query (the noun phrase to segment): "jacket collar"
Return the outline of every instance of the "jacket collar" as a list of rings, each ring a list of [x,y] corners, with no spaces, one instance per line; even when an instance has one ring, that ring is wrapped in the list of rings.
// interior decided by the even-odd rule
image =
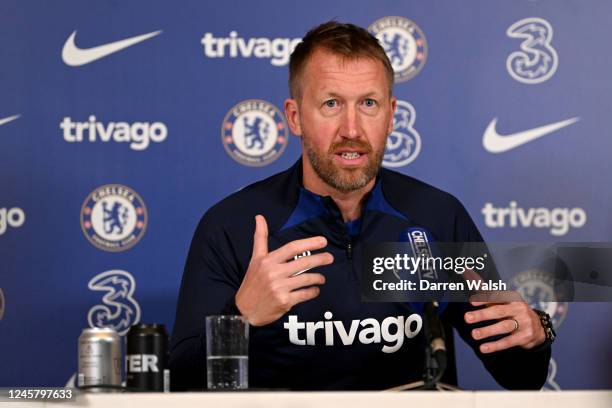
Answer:
[[[290,168],[291,178],[291,196],[295,197],[295,207],[291,214],[281,229],[282,230],[296,226],[312,218],[326,216],[331,217],[336,221],[346,225],[349,231],[356,232],[361,220],[365,217],[367,212],[374,211],[382,212],[402,218],[406,218],[392,207],[385,198],[383,190],[383,182],[385,169],[380,168],[376,178],[376,182],[371,191],[367,193],[362,209],[360,220],[356,220],[349,223],[344,223],[341,212],[333,200],[331,196],[322,196],[308,190],[303,185],[303,173],[302,160],[301,158]]]

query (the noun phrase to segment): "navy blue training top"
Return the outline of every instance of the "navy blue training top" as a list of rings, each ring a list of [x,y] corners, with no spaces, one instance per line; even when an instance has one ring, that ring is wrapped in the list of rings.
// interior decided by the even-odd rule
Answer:
[[[182,280],[172,336],[170,362],[173,390],[201,389],[206,387],[204,316],[235,312],[234,297],[242,281],[251,257],[255,214],[265,215],[269,231],[269,251],[274,250],[294,240],[321,235],[327,237],[328,245],[325,249],[334,256],[333,264],[313,269],[327,277],[317,298],[298,304],[277,321],[266,326],[250,328],[249,355],[249,387],[254,388],[274,388],[300,390],[381,389],[421,380],[424,368],[425,344],[420,315],[407,303],[361,302],[360,280],[361,256],[364,243],[397,242],[402,231],[416,227],[425,229],[436,242],[481,242],[482,237],[462,204],[451,195],[408,176],[382,168],[379,172],[375,186],[364,201],[361,218],[349,224],[345,223],[338,208],[331,197],[321,197],[305,189],[302,184],[302,160],[288,170],[253,184],[231,195],[208,210],[197,227],[189,252]],[[478,325],[466,325],[463,314],[474,307],[465,303],[450,303],[440,318],[448,329],[451,324],[472,348],[499,384],[510,389],[540,389],[546,379],[550,354],[550,346],[534,351],[515,348],[487,355],[480,353],[477,342],[471,338],[470,331]],[[454,358],[443,381],[456,383]],[[446,339],[453,343],[450,330]]]

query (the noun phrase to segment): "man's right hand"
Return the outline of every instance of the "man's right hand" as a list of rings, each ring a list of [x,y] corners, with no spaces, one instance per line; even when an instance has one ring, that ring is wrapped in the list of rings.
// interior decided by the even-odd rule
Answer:
[[[295,256],[305,252],[323,248],[327,245],[327,241],[324,237],[320,236],[290,242],[272,252],[268,252],[268,230],[265,218],[258,214],[255,218],[256,224],[254,236],[253,250],[249,266],[242,283],[236,295],[236,305],[243,316],[247,318],[251,325],[258,326],[268,324],[275,321],[297,304],[317,297],[319,293],[319,287],[314,285],[321,285],[325,283],[325,277],[318,273],[304,273],[294,276],[298,272],[319,266],[331,264],[334,256],[327,252],[320,253],[293,260]]]

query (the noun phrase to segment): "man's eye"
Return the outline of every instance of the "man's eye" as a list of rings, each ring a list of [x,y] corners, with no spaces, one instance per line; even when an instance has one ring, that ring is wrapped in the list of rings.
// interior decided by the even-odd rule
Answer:
[[[329,108],[333,108],[337,106],[337,100],[333,99],[325,101],[325,106]]]
[[[367,107],[372,107],[376,106],[376,101],[373,99],[368,98],[364,100],[364,105]]]

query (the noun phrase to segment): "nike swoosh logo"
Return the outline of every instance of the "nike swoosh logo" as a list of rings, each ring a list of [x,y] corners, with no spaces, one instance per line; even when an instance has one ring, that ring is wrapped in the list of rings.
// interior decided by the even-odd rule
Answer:
[[[14,115],[6,118],[0,119],[0,126],[4,125],[5,124],[15,120],[19,118],[21,115],[17,114],[19,115]]]
[[[578,121],[579,117],[572,118],[535,128],[508,135],[499,135],[496,130],[497,118],[494,118],[487,127],[483,136],[483,146],[489,153],[502,153],[511,150],[524,144],[528,143],[562,128],[570,125]]]
[[[92,62],[151,38],[158,35],[162,32],[161,30],[133,37],[87,49],[83,49],[76,46],[75,39],[77,31],[75,30],[66,41],[62,50],[62,58],[65,64],[72,66],[81,66]]]

